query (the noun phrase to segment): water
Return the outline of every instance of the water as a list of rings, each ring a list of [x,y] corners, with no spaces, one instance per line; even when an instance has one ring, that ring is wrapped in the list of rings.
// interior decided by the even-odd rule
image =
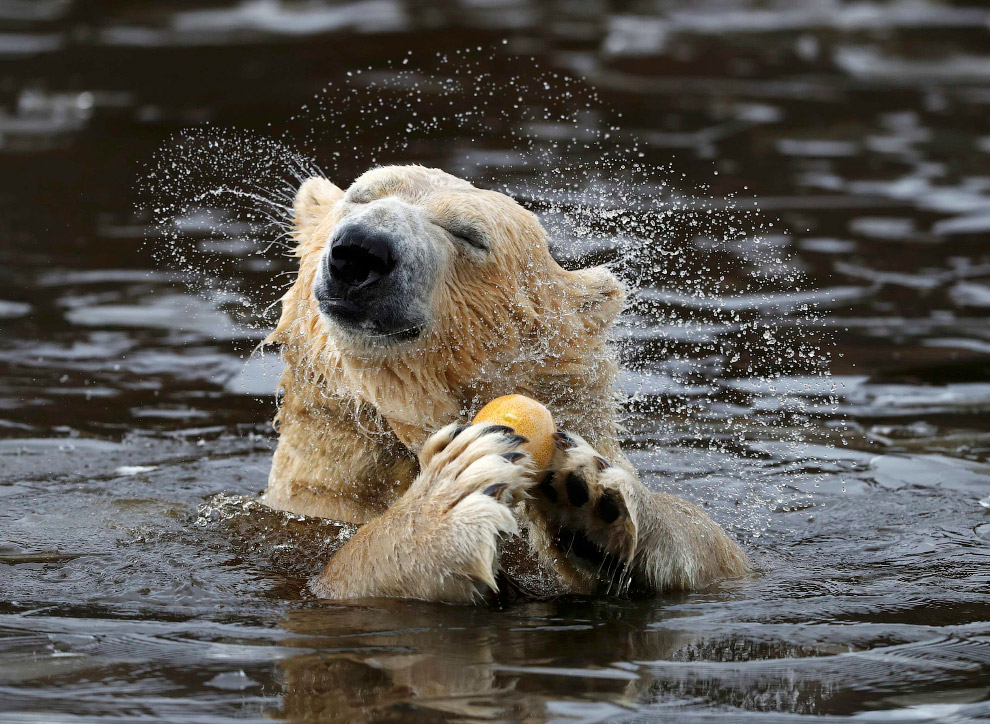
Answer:
[[[6,84],[0,90],[0,497],[0,704],[5,720],[290,718],[365,721],[810,719],[843,715],[869,721],[971,721],[990,718],[989,517],[982,501],[990,494],[990,268],[989,13],[974,3],[740,3],[634,3],[615,13],[596,6],[465,6],[451,15],[383,1],[330,8],[254,2],[205,10],[176,2],[148,11],[60,2],[0,2]],[[272,445],[274,363],[252,353],[290,261],[257,242],[267,224],[204,199],[180,220],[188,264],[156,258],[161,218],[134,210],[157,149],[189,124],[206,122],[222,137],[287,139],[344,183],[376,160],[432,163],[511,191],[544,215],[566,264],[606,263],[642,287],[619,324],[630,456],[647,482],[704,502],[739,536],[762,575],[702,593],[646,601],[565,599],[490,610],[405,602],[326,604],[309,598],[304,581],[349,532],[336,524],[275,515],[250,502],[264,486]],[[512,95],[493,95],[477,122],[404,132],[409,118],[385,105],[326,107],[326,84],[392,99],[380,84],[403,68],[428,68],[437,50],[467,49],[500,79],[520,74],[516,52],[563,77],[583,74],[598,101],[574,127],[524,121]],[[616,128],[614,145],[636,144],[657,185],[610,186],[605,179],[554,194],[511,131],[540,157],[588,127]],[[670,263],[641,244],[655,222],[637,203],[652,196],[678,204],[664,239],[692,273],[672,283]],[[728,234],[725,196],[737,207],[756,201],[762,247],[712,245],[713,229]],[[782,347],[828,354],[831,377],[807,359],[796,368],[760,346],[765,332],[797,330]],[[713,288],[696,262],[734,273],[714,304],[696,292]],[[691,220],[720,204],[705,235],[689,234]],[[599,160],[580,140],[566,151],[578,166]],[[430,96],[471,112],[467,94],[445,91]],[[459,79],[448,63],[424,76],[436,85]],[[253,165],[252,174],[290,180],[284,169]],[[760,261],[776,256],[788,261],[761,277]],[[314,121],[335,114],[347,137]],[[233,160],[267,157],[244,144]],[[741,338],[732,314],[754,324]]]

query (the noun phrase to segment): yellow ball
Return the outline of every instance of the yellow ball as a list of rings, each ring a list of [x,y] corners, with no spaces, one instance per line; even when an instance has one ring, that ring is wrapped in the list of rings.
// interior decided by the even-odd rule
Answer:
[[[494,399],[482,408],[473,419],[473,423],[501,424],[511,427],[515,432],[528,438],[528,442],[522,445],[522,449],[529,453],[537,471],[545,470],[549,466],[554,454],[554,441],[552,436],[557,427],[550,412],[544,405],[533,399],[520,394],[511,394]]]

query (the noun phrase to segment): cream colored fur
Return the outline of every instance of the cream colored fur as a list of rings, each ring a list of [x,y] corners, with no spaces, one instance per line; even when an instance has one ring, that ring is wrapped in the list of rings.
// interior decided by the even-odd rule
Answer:
[[[744,554],[703,511],[678,498],[652,493],[640,484],[617,446],[615,382],[618,365],[604,338],[625,297],[621,285],[605,268],[565,271],[549,255],[546,233],[534,216],[505,195],[476,188],[440,171],[418,167],[386,167],[367,172],[345,193],[324,178],[310,179],[298,190],[295,208],[299,276],[282,301],[282,318],[268,341],[279,344],[287,364],[277,422],[280,437],[265,498],[269,505],[292,512],[366,524],[334,558],[313,586],[325,597],[391,596],[467,602],[496,587],[499,541],[513,535],[522,521],[541,558],[556,571],[566,590],[588,592],[632,584],[656,591],[694,588],[749,571]],[[416,340],[392,343],[347,333],[321,314],[312,293],[325,247],[337,224],[352,214],[364,213],[376,203],[409,215],[434,246],[440,281],[430,290],[431,320]],[[536,492],[524,459],[513,462],[501,456],[518,445],[505,437],[472,430],[458,434],[453,422],[466,422],[479,407],[496,396],[518,392],[546,402],[561,429],[574,433],[555,458],[555,474],[543,484],[561,488],[569,474],[578,470],[591,494],[586,506],[555,505]],[[558,546],[575,529],[622,563],[623,575],[604,578]],[[491,251],[485,254],[450,242],[446,230],[466,223],[483,231]],[[626,515],[613,526],[595,518],[596,502],[607,489],[620,496]],[[597,459],[616,463],[602,471]]]

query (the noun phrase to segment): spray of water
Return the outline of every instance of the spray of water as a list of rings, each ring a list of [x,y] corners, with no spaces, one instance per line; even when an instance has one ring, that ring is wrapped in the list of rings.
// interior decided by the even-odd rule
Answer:
[[[834,415],[835,391],[828,374],[828,348],[818,304],[828,301],[805,287],[796,261],[788,254],[788,235],[760,213],[752,198],[713,196],[707,184],[688,180],[670,164],[650,163],[646,146],[633,131],[625,131],[591,87],[577,79],[481,48],[346,72],[283,123],[275,135],[205,128],[180,133],[155,156],[144,177],[145,211],[154,220],[154,249],[163,263],[183,270],[197,291],[224,305],[240,323],[267,331],[278,317],[277,300],[292,281],[290,214],[294,190],[307,176],[324,175],[342,186],[373,164],[424,162],[513,197],[538,214],[551,235],[558,258],[568,268],[606,263],[633,292],[614,334],[623,359],[627,446],[646,483],[695,499],[738,534],[758,537],[771,525],[773,512],[812,505],[807,486],[792,485],[789,476],[811,478],[824,467],[808,452],[822,414]]]

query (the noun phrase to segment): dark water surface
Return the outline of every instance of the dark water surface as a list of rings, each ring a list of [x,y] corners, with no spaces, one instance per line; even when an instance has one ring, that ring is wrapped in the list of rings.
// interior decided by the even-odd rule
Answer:
[[[426,3],[368,0],[331,7],[318,3],[0,1],[0,717],[5,721],[304,719],[339,721],[795,721],[847,716],[868,722],[990,720],[990,73],[990,11],[973,2],[736,2]],[[710,184],[712,197],[744,190],[788,233],[772,236],[814,291],[737,304],[783,324],[793,306],[814,301],[826,313],[817,333],[834,333],[831,367],[839,404],[802,422],[806,447],[778,442],[788,423],[738,366],[697,354],[650,319],[657,303],[692,314],[692,299],[645,287],[631,304],[619,331],[627,366],[629,449],[645,480],[704,502],[718,491],[714,516],[733,526],[733,506],[753,508],[751,480],[772,492],[757,501],[770,525],[733,527],[764,573],[711,591],[650,601],[565,599],[491,610],[407,602],[320,603],[304,587],[343,533],[335,524],[279,516],[248,501],[264,487],[273,443],[273,365],[249,354],[263,332],[242,323],[236,300],[189,294],[181,271],[162,265],[142,242],[153,231],[134,207],[134,187],[155,150],[177,130],[202,123],[257,130],[293,126],[289,117],[330,81],[341,83],[349,70],[467,46],[495,48],[494,67],[520,54],[564,75],[584,75],[603,100],[599,112],[639,139],[646,162],[673,163],[687,189]],[[505,150],[513,96],[493,100],[490,136],[417,138],[391,158],[457,169],[502,167],[521,182],[531,173]],[[185,227],[250,284],[273,278],[289,261],[246,254],[258,241],[214,238],[192,218]],[[323,141],[310,149],[318,161],[333,157],[343,184],[372,163],[359,149],[380,141],[357,114],[348,148]],[[572,263],[621,262],[622,245],[560,245]],[[776,383],[810,399],[827,398],[829,379],[785,376]],[[738,455],[715,440],[744,424]],[[398,113],[383,132],[401,136],[405,122]],[[527,129],[548,139],[558,128]]]

